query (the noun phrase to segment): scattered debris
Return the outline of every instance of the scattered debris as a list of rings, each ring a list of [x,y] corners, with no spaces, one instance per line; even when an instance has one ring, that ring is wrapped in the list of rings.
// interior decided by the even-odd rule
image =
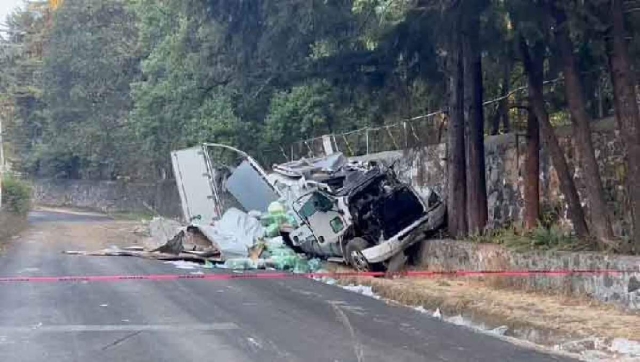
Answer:
[[[380,299],[379,295],[375,294],[370,286],[356,285],[348,285],[344,286],[340,286],[344,289],[361,294],[365,296],[371,297],[376,299]]]
[[[170,264],[176,267],[177,269],[192,270],[200,267],[200,264],[188,261],[180,260],[176,260],[174,261],[166,261],[165,264]]]
[[[320,270],[323,263],[317,258],[336,258],[360,270],[387,268],[392,271],[400,270],[408,260],[403,251],[426,235],[443,227],[446,206],[437,194],[430,190],[426,202],[408,185],[399,181],[392,169],[377,164],[350,162],[340,153],[313,159],[303,159],[275,166],[269,175],[246,153],[225,145],[207,144],[203,146],[172,152],[174,170],[180,171],[177,178],[186,226],[172,220],[156,217],[148,224],[149,232],[145,246],[117,247],[94,251],[66,251],[67,255],[124,256],[202,264],[213,263],[222,268],[237,270],[271,269],[305,273]],[[209,152],[213,147],[217,151],[233,151],[235,157],[212,158]],[[137,235],[147,235],[143,230],[135,229]]]
[[[64,254],[71,255],[98,256],[122,256],[137,257],[149,259],[168,261],[176,260],[189,261],[199,263],[216,262],[220,262],[223,260],[218,257],[204,257],[187,253],[174,254],[146,251],[131,251],[115,247],[92,251],[77,251],[71,250],[67,251],[63,251]]]
[[[505,334],[508,330],[509,329],[508,326],[503,325],[490,330],[489,329],[489,333],[495,334],[498,335],[505,335]]]
[[[235,208],[229,208],[222,216],[220,220],[214,221],[210,224],[201,224],[193,223],[186,229],[193,230],[197,230],[223,254],[226,258],[235,257],[247,257],[249,249],[259,240],[264,237],[265,231],[259,220],[240,210]]]
[[[611,351],[620,353],[628,355],[635,357],[640,357],[640,342],[634,341],[629,340],[624,338],[615,338],[611,343],[609,348]]]
[[[145,248],[150,249],[155,249],[165,244],[169,240],[175,236],[177,232],[182,226],[182,224],[174,220],[158,217],[154,217],[148,225],[148,231],[144,232],[139,229],[134,230],[133,232],[138,235],[143,234],[148,234],[150,237],[145,240]],[[146,225],[141,225],[142,227]]]
[[[247,338],[248,342],[249,342],[254,346],[258,348],[262,348],[262,345],[253,338],[252,337],[248,337],[250,338]]]
[[[434,312],[432,316],[435,318],[442,319],[442,315],[440,310],[438,307],[435,312]],[[427,311],[421,306],[419,307],[423,309],[420,311]]]
[[[184,245],[182,244],[184,236],[184,232],[181,232],[177,234],[163,245],[157,248],[150,251],[151,252],[165,253],[170,254],[177,255],[181,253],[184,249]]]

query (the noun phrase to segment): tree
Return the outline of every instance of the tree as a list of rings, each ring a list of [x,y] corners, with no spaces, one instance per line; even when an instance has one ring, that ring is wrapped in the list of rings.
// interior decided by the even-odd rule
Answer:
[[[131,153],[122,152],[129,139],[126,129],[128,113],[132,106],[129,85],[138,76],[137,37],[133,15],[124,0],[67,0],[58,9],[54,16],[50,39],[45,46],[43,72],[47,122],[41,157],[41,172],[61,177],[79,178],[83,177],[113,179],[126,172],[123,167],[135,147],[130,149]]]
[[[612,244],[613,233],[607,210],[601,178],[591,137],[591,127],[592,120],[587,112],[587,108],[576,60],[570,35],[570,25],[563,9],[559,8],[557,4],[550,4],[549,8],[555,21],[554,33],[563,68],[566,96],[572,121],[575,143],[579,151],[580,161],[583,171],[583,177],[586,188],[586,192],[584,196],[588,203],[591,222],[591,230],[598,241],[604,244]]]
[[[449,69],[449,106],[447,140],[447,185],[448,225],[449,233],[455,237],[465,236],[468,230],[466,209],[467,203],[466,163],[465,146],[464,101],[464,73],[462,47],[460,36],[452,35],[450,54],[447,61]]]
[[[139,47],[144,55],[141,64],[142,78],[131,84],[134,105],[130,115],[131,121],[130,130],[134,132],[137,142],[146,155],[145,159],[152,178],[169,177],[171,168],[170,151],[204,142],[221,142],[250,151],[254,149],[245,147],[255,134],[239,120],[234,107],[235,88],[229,86],[232,72],[225,64],[225,55],[220,53],[222,41],[220,25],[209,21],[205,5],[174,0],[158,3],[154,0],[142,0],[133,8],[139,23]]]
[[[491,135],[499,135],[501,123],[505,133],[509,133],[511,129],[509,110],[509,100],[508,96],[510,91],[510,87],[511,67],[508,61],[504,60],[502,66],[502,74],[500,86],[500,95],[501,99],[498,104],[498,108],[491,122]]]
[[[640,250],[640,112],[638,108],[635,77],[631,69],[631,64],[625,39],[625,20],[622,5],[622,0],[611,0],[610,5],[611,34],[609,57],[610,70],[614,93],[615,107],[615,115],[625,149],[627,169],[626,183],[632,222],[632,234],[633,246],[636,250]]]
[[[479,42],[480,22],[480,17],[483,10],[488,5],[486,1],[474,1],[472,6],[464,9],[466,16],[462,31],[463,55],[464,103],[466,126],[468,130],[466,162],[467,162],[466,175],[468,225],[469,233],[474,234],[481,233],[485,228],[488,217],[487,203],[485,154],[484,143],[484,125],[482,68],[481,51]]]
[[[531,230],[537,228],[540,215],[539,181],[540,173],[540,161],[539,157],[540,143],[540,131],[538,119],[532,109],[531,104],[533,103],[530,98],[529,103],[529,107],[527,111],[528,118],[527,123],[527,139],[524,182],[524,202],[525,206],[524,211],[524,226],[526,230]],[[540,87],[542,85],[538,83],[536,86]]]
[[[9,145],[8,149],[13,167],[21,171],[30,171],[38,160],[36,152],[43,139],[43,132],[45,124],[42,75],[43,49],[49,37],[50,28],[47,24],[51,15],[45,7],[37,6],[42,2],[29,2],[24,5],[32,8],[31,12],[19,9],[7,17],[6,23],[7,27],[6,37],[0,40],[0,50],[2,54],[0,61],[0,90],[4,111],[5,131],[8,135],[5,140]]]
[[[560,145],[554,132],[553,126],[551,125],[544,101],[543,86],[542,82],[544,75],[543,61],[544,47],[540,41],[536,42],[532,52],[524,37],[520,35],[519,44],[519,48],[523,64],[528,81],[528,87],[531,106],[535,115],[538,120],[543,138],[551,156],[552,161],[560,182],[560,188],[566,199],[568,207],[568,215],[573,224],[574,229],[578,237],[587,239],[589,236],[589,231],[585,220],[584,213],[575,185],[564,155],[564,152]]]

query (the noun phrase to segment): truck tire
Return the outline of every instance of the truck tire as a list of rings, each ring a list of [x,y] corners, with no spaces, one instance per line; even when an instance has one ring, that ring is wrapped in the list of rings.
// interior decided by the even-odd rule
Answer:
[[[348,263],[355,269],[359,271],[371,271],[371,265],[367,261],[361,251],[369,247],[369,243],[364,239],[360,237],[356,237],[348,241],[345,249],[346,253],[345,258]]]

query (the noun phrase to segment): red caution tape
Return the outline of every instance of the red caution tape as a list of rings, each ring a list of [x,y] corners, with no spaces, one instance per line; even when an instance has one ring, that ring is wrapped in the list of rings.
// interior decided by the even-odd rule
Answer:
[[[262,280],[271,279],[332,278],[337,279],[347,277],[379,277],[383,276],[392,277],[423,278],[448,277],[529,277],[533,276],[556,277],[593,275],[605,274],[610,275],[621,275],[627,273],[640,273],[640,271],[608,270],[571,270],[549,271],[526,270],[524,271],[454,271],[450,272],[432,271],[412,271],[390,274],[382,272],[349,272],[331,273],[327,272],[319,273],[296,274],[285,272],[247,272],[224,274],[170,274],[146,275],[85,276],[39,277],[8,277],[0,278],[0,283],[47,283],[70,282],[106,282],[129,281],[167,281],[190,280],[204,280],[215,281],[241,279],[255,279]]]

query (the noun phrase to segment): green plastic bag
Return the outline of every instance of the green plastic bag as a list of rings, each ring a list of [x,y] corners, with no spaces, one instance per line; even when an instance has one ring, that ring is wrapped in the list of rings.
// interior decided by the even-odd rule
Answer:
[[[258,269],[264,266],[264,261],[259,260],[255,261],[249,258],[233,258],[231,259],[227,259],[223,265],[223,268],[235,270],[253,270]]]
[[[272,223],[274,224],[269,224],[265,229],[265,236],[268,237],[275,237],[279,235],[280,235],[280,225],[276,223]]]
[[[313,259],[308,260],[308,265],[311,273],[312,272],[316,272],[323,269],[323,264],[321,260],[317,258],[313,258]]]
[[[300,274],[312,272],[309,264],[307,260],[300,258],[297,259],[295,263],[293,270],[294,273]]]
[[[270,266],[278,270],[290,270],[294,268],[296,264],[298,259],[299,259],[297,255],[285,255],[275,256],[271,255],[273,256],[267,260],[267,266]]]

